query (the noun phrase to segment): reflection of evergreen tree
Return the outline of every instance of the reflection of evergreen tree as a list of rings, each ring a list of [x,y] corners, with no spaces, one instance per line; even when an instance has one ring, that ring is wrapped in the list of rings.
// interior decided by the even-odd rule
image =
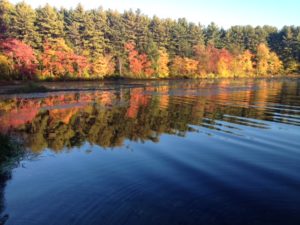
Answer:
[[[8,215],[2,215],[3,212],[5,208],[5,201],[4,197],[5,189],[7,181],[11,179],[12,175],[11,171],[19,162],[23,156],[24,154],[23,148],[16,142],[6,135],[1,135],[0,133],[0,225],[5,224],[6,220],[8,219]]]
[[[11,179],[11,174],[9,173],[0,173],[0,225],[6,224],[5,223],[8,218],[8,215],[2,215],[3,212],[5,208],[4,202],[5,204],[4,194],[7,181]]]

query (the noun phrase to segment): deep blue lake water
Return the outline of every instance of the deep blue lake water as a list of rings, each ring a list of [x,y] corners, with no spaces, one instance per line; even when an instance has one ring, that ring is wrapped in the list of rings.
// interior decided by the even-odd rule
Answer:
[[[58,225],[62,224],[83,225],[95,224],[108,225],[132,224],[136,225],[159,224],[184,225],[192,224],[215,225],[247,225],[300,225],[300,79],[249,79],[239,80],[191,81],[187,80],[177,81],[115,83],[50,83],[45,85],[53,89],[63,87],[73,90],[40,94],[0,95],[0,132],[25,147],[27,151],[11,156],[1,156],[0,193],[0,224],[11,225]],[[5,145],[1,142],[1,154],[5,154]],[[76,91],[79,86],[82,90]]]

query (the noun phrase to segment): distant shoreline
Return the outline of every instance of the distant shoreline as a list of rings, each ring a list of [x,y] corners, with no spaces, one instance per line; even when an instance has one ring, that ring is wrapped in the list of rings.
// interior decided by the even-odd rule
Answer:
[[[81,82],[87,83],[92,82],[96,82],[113,85],[118,84],[124,85],[125,88],[139,87],[145,87],[144,82],[152,82],[175,81],[205,81],[228,80],[248,80],[269,79],[293,79],[300,78],[300,74],[292,74],[288,75],[276,76],[252,77],[248,77],[240,78],[242,77],[230,78],[197,78],[193,79],[189,78],[182,78],[148,79],[132,79],[128,78],[112,79],[86,80],[67,80],[45,81],[34,81],[36,82],[28,81],[0,81],[0,95],[21,94],[40,93],[63,92],[102,91],[110,91],[115,89],[113,88],[102,87],[82,88],[57,88],[53,89],[46,87],[49,85],[56,83],[56,84],[71,83],[79,84]],[[138,82],[140,83],[133,83]]]

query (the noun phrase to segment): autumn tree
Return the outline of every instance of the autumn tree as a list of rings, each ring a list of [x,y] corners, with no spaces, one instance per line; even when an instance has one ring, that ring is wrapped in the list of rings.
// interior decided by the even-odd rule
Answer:
[[[232,69],[233,57],[229,51],[225,49],[221,49],[219,53],[219,58],[217,64],[218,75],[222,76],[223,77],[232,77],[235,75],[232,73]]]
[[[10,80],[14,78],[12,76],[13,72],[13,63],[8,57],[4,55],[0,55],[0,80]]]
[[[54,39],[50,41],[46,41],[43,47],[43,52],[41,56],[41,73],[40,75],[42,79],[53,78],[59,79],[64,78],[74,78],[76,79],[81,78],[88,77],[89,64],[87,59],[84,56],[76,55],[70,47],[66,45],[65,41],[62,39]]]
[[[159,78],[165,78],[169,76],[169,67],[168,69],[169,58],[168,54],[165,48],[161,48],[159,51],[159,57],[157,63],[157,70],[156,72]]]
[[[171,66],[171,71],[172,75],[178,76],[181,77],[194,77],[198,75],[197,73],[198,65],[198,61],[186,57],[182,57],[176,56],[173,60]]]
[[[232,66],[232,71],[234,75],[235,76],[240,77],[251,76],[253,73],[254,72],[253,63],[252,58],[253,60],[253,54],[248,50],[247,50],[240,54],[239,54],[234,58]]]
[[[269,66],[268,64],[270,53],[270,51],[268,47],[264,44],[259,44],[257,48],[257,53],[256,57],[257,59],[256,66],[257,74],[260,75],[267,75],[268,73]]]
[[[270,51],[270,49],[264,44],[260,44],[257,49],[256,61],[257,65],[256,66],[257,74],[260,75],[265,75],[272,74],[270,75],[278,74],[282,68],[282,63],[276,54],[276,53]]]
[[[186,76],[196,77],[198,76],[197,71],[198,66],[198,62],[195,60],[185,57],[184,60],[184,74],[188,75]]]
[[[110,55],[104,55],[106,56],[100,55],[102,56],[98,56],[93,62],[91,66],[91,77],[94,78],[102,78],[110,76],[114,74],[115,70],[115,63],[113,57]]]
[[[198,44],[193,47],[194,53],[194,58],[199,62],[198,64],[197,73],[203,77],[207,75],[208,74],[208,70],[207,66],[210,58],[209,54],[208,56],[206,49],[207,50],[205,45],[203,44]]]
[[[219,66],[220,55],[220,51],[223,51],[216,48],[212,45],[205,46],[200,44],[201,45],[198,45],[194,46],[195,57],[194,57],[198,62],[198,74],[199,74],[203,77],[204,75],[204,77],[210,74],[218,74],[222,67],[225,67],[224,62],[221,62]],[[224,59],[222,60],[226,61],[225,56],[226,56],[224,53]],[[228,54],[227,50],[225,54]]]
[[[32,79],[35,75],[36,74],[37,62],[36,56],[34,51],[31,47],[20,41],[15,39],[9,38],[0,41],[0,51],[12,61],[14,65],[14,69],[16,74],[18,74],[18,79]]]
[[[279,58],[276,53],[272,52],[271,51],[269,58],[269,73],[274,75],[279,73],[281,72],[283,68],[283,64],[281,60]]]
[[[153,70],[151,67],[151,63],[148,58],[146,54],[139,54],[139,52],[135,49],[135,45],[133,42],[129,42],[125,44],[125,48],[128,52],[128,58],[130,73],[133,76],[139,78],[144,77],[148,77],[152,75],[154,71]]]
[[[174,73],[169,71],[183,71],[181,75],[197,77],[236,76],[244,76],[278,74],[283,71],[287,73],[300,73],[300,26],[285,26],[279,30],[275,27],[269,26],[233,26],[225,30],[212,23],[206,26],[188,21],[184,18],[176,19],[162,19],[155,16],[151,18],[139,11],[127,10],[122,13],[114,10],[94,9],[85,10],[80,4],[74,9],[62,8],[58,10],[48,4],[38,8],[34,9],[24,2],[12,4],[7,0],[0,0],[0,40],[11,39],[16,39],[23,42],[35,50],[40,59],[44,57],[44,43],[51,43],[58,39],[63,39],[65,43],[73,52],[64,56],[62,64],[69,68],[69,72],[74,78],[80,76],[93,79],[98,76],[102,77],[112,73],[112,66],[116,66],[114,74],[121,76],[126,76],[151,78],[154,74],[158,77],[172,77]],[[54,77],[64,77],[67,69],[59,69],[58,63],[56,70],[65,73],[60,75],[56,72]],[[59,57],[54,55],[52,61],[62,57],[65,51],[58,51]],[[18,71],[15,60],[1,53],[13,62],[14,71]],[[133,48],[126,48],[126,43],[135,43]],[[193,69],[197,63],[197,72]],[[40,71],[45,70],[40,66]],[[71,62],[75,64],[71,67]]]

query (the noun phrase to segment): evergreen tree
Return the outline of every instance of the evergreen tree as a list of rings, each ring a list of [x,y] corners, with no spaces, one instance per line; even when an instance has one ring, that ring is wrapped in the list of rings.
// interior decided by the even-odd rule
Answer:
[[[64,37],[64,26],[63,19],[59,14],[56,9],[55,9],[48,4],[47,4],[43,7],[41,7],[37,9],[37,14],[36,25],[37,31],[39,35],[42,42],[41,44],[47,40],[55,39]]]
[[[124,25],[125,31],[124,35],[125,42],[127,42],[131,41],[136,42],[136,31],[135,33],[136,27],[136,14],[131,10],[127,11],[125,11],[122,15],[122,21]]]
[[[155,16],[150,20],[149,27],[149,31],[153,41],[157,43],[159,47],[167,48],[169,45],[170,40],[168,28],[166,20],[162,20]]]
[[[37,43],[39,43],[38,34],[36,31],[36,28],[34,24],[36,19],[36,15],[35,11],[31,8],[32,7],[24,2],[23,2],[16,4],[15,9],[12,14],[11,18],[9,31],[9,35],[15,38],[23,41],[27,44],[31,45],[33,47],[37,47]]]
[[[67,32],[69,39],[72,44],[73,47],[78,54],[83,52],[84,48],[84,44],[83,35],[85,28],[85,23],[86,17],[85,19],[86,14],[84,9],[82,5],[80,4],[78,4],[76,8],[70,12],[70,16],[71,20],[70,24],[68,25]]]
[[[206,45],[211,45],[216,47],[219,48],[222,46],[222,41],[221,39],[222,33],[218,26],[214,23],[210,23],[206,28],[204,33],[205,35],[205,41]]]
[[[117,66],[117,70],[119,75],[122,76],[126,59],[126,54],[124,50],[124,46],[126,42],[125,36],[126,32],[125,24],[123,22],[122,15],[116,11],[111,11],[110,9],[107,13],[107,20],[108,26],[109,28],[107,33],[106,31],[106,36],[109,41],[109,52],[115,56],[116,58]]]
[[[14,5],[13,5],[7,0],[0,0],[0,34],[5,36],[9,36],[8,35],[9,28],[11,24],[11,16],[14,11]]]

